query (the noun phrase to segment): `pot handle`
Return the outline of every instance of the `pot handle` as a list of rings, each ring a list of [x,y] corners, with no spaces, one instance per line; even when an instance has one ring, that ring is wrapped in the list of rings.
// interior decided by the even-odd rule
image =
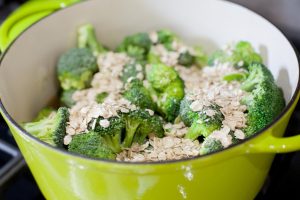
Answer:
[[[22,32],[29,26],[44,17],[59,9],[63,8],[75,3],[79,2],[81,0],[30,0],[24,4],[11,14],[4,22],[1,26],[0,31],[0,50],[3,52],[12,41]]]
[[[265,137],[258,139],[260,140],[246,145],[246,153],[286,153],[300,150],[300,135],[293,136],[287,137],[277,137],[271,134],[267,134]]]

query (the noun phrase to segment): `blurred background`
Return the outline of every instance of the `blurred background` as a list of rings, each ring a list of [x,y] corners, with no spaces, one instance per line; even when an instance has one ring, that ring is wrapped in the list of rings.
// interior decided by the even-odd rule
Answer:
[[[24,161],[3,119],[0,116],[0,200],[39,200],[44,199]],[[300,199],[300,151],[294,153],[284,154],[276,156],[269,174],[264,186],[256,198],[256,200],[291,199]],[[300,0],[263,0],[231,0],[231,1],[242,5],[258,13],[263,16],[281,29],[291,42],[295,45],[296,49],[300,50]],[[0,26],[14,10],[20,7],[27,0],[0,0]],[[290,136],[300,133],[300,104],[298,104],[289,124],[285,135]],[[60,0],[63,2],[72,3],[72,0]],[[33,0],[36,1],[44,1],[42,0]]]

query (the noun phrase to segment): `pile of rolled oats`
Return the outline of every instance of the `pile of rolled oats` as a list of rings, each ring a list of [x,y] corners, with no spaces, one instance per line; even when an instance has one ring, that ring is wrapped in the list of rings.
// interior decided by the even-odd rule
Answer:
[[[167,136],[162,138],[153,137],[149,139],[146,143],[141,145],[135,144],[130,148],[125,150],[118,154],[116,159],[119,161],[141,162],[144,161],[159,161],[172,160],[176,160],[193,157],[199,155],[200,145],[198,140],[193,141],[186,139],[171,136]]]

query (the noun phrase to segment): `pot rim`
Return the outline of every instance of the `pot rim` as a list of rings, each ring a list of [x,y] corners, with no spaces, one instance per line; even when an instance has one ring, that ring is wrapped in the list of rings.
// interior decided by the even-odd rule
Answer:
[[[179,160],[160,161],[148,162],[131,162],[110,160],[98,158],[92,158],[55,147],[38,139],[30,134],[17,123],[6,110],[2,102],[0,96],[0,108],[5,116],[21,133],[40,144],[57,152],[64,154],[68,156],[75,156],[75,157],[92,161],[99,163],[103,162],[107,164],[130,165],[130,166],[139,165],[155,165],[179,163],[189,161],[193,161],[202,159],[218,154],[228,151],[233,148],[241,145],[257,137],[272,127],[290,110],[293,105],[297,101],[297,97],[300,93],[300,59],[298,50],[296,49],[294,45],[282,30],[276,26],[271,22],[264,17],[250,9],[236,3],[226,1],[222,1],[223,3],[227,3],[241,8],[251,12],[269,23],[277,29],[286,39],[293,49],[297,59],[299,72],[297,86],[289,102],[278,116],[268,125],[256,133],[256,134],[249,137],[236,144],[233,144],[226,148],[208,154],[195,156],[195,157],[181,159]],[[7,48],[0,57],[0,68],[6,54],[9,50],[22,35],[29,29],[45,19],[52,16],[59,12],[63,12],[65,10],[76,6],[80,6],[81,4],[88,3],[88,1],[82,1],[56,11],[36,22],[29,26],[19,35],[11,42]]]

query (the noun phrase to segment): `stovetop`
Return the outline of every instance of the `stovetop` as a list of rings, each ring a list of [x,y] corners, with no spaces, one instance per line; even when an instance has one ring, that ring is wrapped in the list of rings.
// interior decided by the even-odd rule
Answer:
[[[0,199],[7,200],[16,200],[20,199],[25,200],[40,200],[44,198],[36,184],[26,164],[18,150],[17,146],[8,129],[3,119],[0,116]],[[300,199],[300,192],[299,188],[300,184],[300,152],[293,152],[295,153],[280,154],[276,155],[267,179],[263,187],[255,199],[258,200],[285,199],[288,197],[293,197],[293,199]],[[293,22],[300,22],[300,16],[293,14],[297,13],[300,7],[300,2],[295,0],[286,1],[274,0],[267,0],[263,1],[255,0],[250,1],[242,0],[231,0],[244,5],[256,11],[261,14],[281,28],[286,33],[288,37],[296,46],[300,51],[300,24],[293,24]],[[7,15],[26,0],[0,0],[0,23],[4,20]],[[285,136],[291,136],[297,134],[300,129],[300,102],[294,112],[287,128]],[[298,21],[294,18],[298,16]]]

